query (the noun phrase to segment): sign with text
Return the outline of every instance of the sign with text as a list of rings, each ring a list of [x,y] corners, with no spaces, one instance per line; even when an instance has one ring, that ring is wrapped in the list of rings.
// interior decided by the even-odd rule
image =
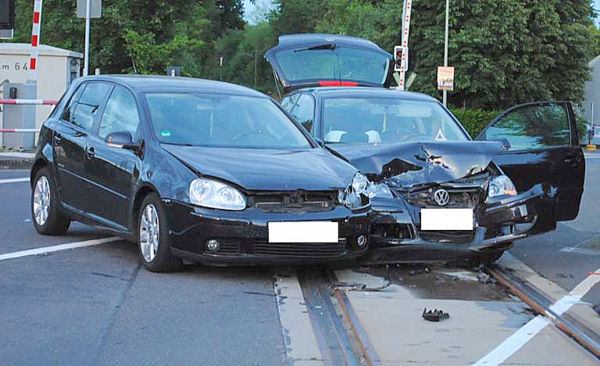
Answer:
[[[89,1],[91,2],[90,14],[90,18],[101,18],[101,14],[102,2],[101,0],[77,0],[77,18],[86,18],[86,2]]]
[[[455,72],[454,67],[448,67],[438,66],[438,78],[437,76],[438,83],[438,90],[442,90],[453,91],[454,89],[454,76]]]

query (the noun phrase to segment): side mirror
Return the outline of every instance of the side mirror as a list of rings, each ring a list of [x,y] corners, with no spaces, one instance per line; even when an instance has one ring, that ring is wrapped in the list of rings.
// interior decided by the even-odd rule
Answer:
[[[125,131],[120,132],[116,132],[110,133],[107,137],[106,135],[105,141],[109,147],[120,148],[137,151],[138,146],[133,143],[132,137],[130,133]]]

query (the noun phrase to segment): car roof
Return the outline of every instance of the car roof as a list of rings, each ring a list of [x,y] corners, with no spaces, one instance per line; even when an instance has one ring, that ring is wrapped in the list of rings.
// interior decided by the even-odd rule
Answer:
[[[90,76],[81,78],[81,81],[104,81],[113,82],[124,85],[139,92],[196,92],[215,93],[257,97],[270,98],[267,95],[246,87],[228,83],[210,80],[193,78],[147,75],[103,75],[99,76]]]
[[[310,93],[316,96],[324,98],[341,97],[367,97],[390,98],[406,99],[428,101],[437,101],[437,99],[425,94],[414,92],[393,90],[393,89],[366,87],[342,87],[315,87],[305,88],[294,91],[294,93],[304,92],[305,93]]]

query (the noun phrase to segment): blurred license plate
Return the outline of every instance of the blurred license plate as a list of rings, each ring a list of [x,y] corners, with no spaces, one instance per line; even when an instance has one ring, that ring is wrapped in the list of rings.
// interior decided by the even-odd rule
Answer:
[[[431,230],[473,230],[473,209],[421,209],[421,229],[426,231]]]
[[[269,243],[334,243],[338,242],[338,222],[269,222],[268,227]]]

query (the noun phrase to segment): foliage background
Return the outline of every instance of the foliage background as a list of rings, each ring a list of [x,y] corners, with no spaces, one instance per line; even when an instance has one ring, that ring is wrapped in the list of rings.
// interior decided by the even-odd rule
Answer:
[[[401,41],[402,0],[276,0],[275,10],[255,25],[245,23],[242,0],[193,1],[182,0],[103,0],[103,18],[92,21],[91,69],[99,67],[103,73],[146,73],[165,74],[168,65],[181,65],[183,75],[228,81],[249,86],[277,96],[272,71],[263,58],[264,51],[276,44],[278,35],[294,33],[317,32],[353,35],[371,39],[388,51]],[[600,32],[593,22],[596,15],[589,0],[451,0],[450,37],[450,64],[456,67],[455,91],[449,94],[450,105],[470,131],[499,110],[518,103],[537,100],[558,99],[580,102],[583,97],[584,82],[589,78],[588,61],[600,52]],[[414,0],[410,45],[410,69],[418,75],[411,89],[440,98],[436,84],[437,66],[443,64],[444,0]],[[44,0],[42,43],[83,52],[84,21],[75,17],[77,0]],[[33,1],[17,0],[17,22],[14,42],[29,42]],[[461,109],[475,109],[467,112]]]

